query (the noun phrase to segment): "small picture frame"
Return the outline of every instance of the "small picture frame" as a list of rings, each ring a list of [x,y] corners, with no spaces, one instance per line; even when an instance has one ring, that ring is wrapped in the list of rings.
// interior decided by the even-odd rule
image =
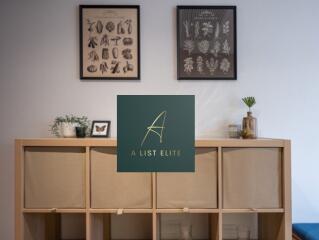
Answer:
[[[91,132],[90,136],[93,137],[103,137],[101,138],[109,137],[110,127],[111,122],[110,121],[102,120],[96,120],[92,122]]]

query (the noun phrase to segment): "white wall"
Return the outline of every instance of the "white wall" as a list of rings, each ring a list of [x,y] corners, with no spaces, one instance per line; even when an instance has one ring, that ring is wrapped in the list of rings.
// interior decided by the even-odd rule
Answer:
[[[242,0],[238,1],[220,0],[214,1],[200,0],[118,0],[114,1],[38,0],[2,0],[0,11],[0,122],[0,239],[13,239],[14,227],[13,217],[14,209],[14,179],[13,138],[49,136],[48,125],[55,116],[68,113],[88,115],[92,119],[110,119],[112,123],[112,136],[116,136],[116,94],[196,94],[196,137],[213,137],[224,136],[227,124],[240,121],[246,110],[240,100],[242,96],[253,95],[258,99],[254,111],[259,121],[260,136],[290,138],[293,142],[293,221],[319,221],[319,204],[318,177],[319,161],[317,155],[319,144],[316,138],[319,134],[318,122],[319,114],[316,108],[319,101],[318,61],[319,51],[318,13],[319,1],[315,0]],[[78,7],[80,3],[123,4],[141,4],[141,81],[88,81],[79,81],[79,52]],[[238,9],[238,81],[176,81],[176,72],[175,5],[236,4]]]

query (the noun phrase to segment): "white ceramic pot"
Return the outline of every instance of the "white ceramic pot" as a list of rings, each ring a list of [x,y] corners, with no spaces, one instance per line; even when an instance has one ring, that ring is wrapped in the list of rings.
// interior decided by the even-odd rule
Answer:
[[[75,123],[62,123],[61,125],[61,129],[62,135],[63,137],[68,138],[76,137],[76,132],[75,127],[78,125]]]

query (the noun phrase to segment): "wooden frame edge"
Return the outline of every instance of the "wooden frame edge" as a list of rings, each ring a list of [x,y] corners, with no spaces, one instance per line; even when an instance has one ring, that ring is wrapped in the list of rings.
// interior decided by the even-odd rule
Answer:
[[[24,225],[23,222],[23,214],[22,210],[23,206],[23,175],[22,170],[23,166],[22,163],[23,159],[22,152],[23,148],[22,141],[20,140],[15,140],[15,236],[14,234],[15,240],[23,240]]]
[[[237,6],[235,5],[177,5],[176,8],[176,45],[177,57],[176,62],[177,60],[177,64],[176,72],[177,80],[184,81],[193,81],[191,80],[200,81],[211,81],[209,80],[218,81],[236,81],[238,77],[237,67],[238,65],[237,60],[238,62],[237,55]],[[180,15],[180,10],[189,10],[191,9],[228,9],[233,10],[233,14],[234,34],[233,38],[234,44],[234,76],[232,77],[181,77],[180,74],[180,64],[179,66],[180,58],[180,54],[179,50],[180,42],[179,36],[180,28],[180,23],[179,19]]]
[[[85,80],[92,81],[98,81],[96,80],[105,81],[110,81],[115,80],[124,81],[128,80],[129,81],[137,81],[141,80],[141,43],[140,45],[141,40],[141,36],[140,31],[141,33],[140,18],[140,5],[120,5],[104,4],[106,5],[98,4],[92,5],[80,4],[79,7],[79,25],[78,27],[80,28],[79,33],[79,43],[80,41],[79,47],[80,55],[79,53],[80,59],[80,80],[83,81],[87,81]],[[90,77],[84,76],[83,69],[83,20],[82,22],[83,16],[83,9],[85,8],[117,8],[119,9],[123,8],[136,9],[137,13],[137,36],[138,40],[137,47],[137,59],[138,57],[137,64],[138,64],[137,75],[136,77]]]
[[[285,140],[285,143],[283,155],[284,165],[283,163],[284,168],[284,172],[283,185],[284,188],[283,193],[284,191],[283,198],[284,204],[283,206],[285,211],[284,216],[284,227],[285,227],[284,231],[285,239],[287,240],[291,240],[292,238],[292,216],[291,195],[291,141],[289,140]]]

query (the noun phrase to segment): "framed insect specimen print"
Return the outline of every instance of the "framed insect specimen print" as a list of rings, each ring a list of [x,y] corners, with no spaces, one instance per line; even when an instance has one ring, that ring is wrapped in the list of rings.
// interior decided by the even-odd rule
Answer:
[[[237,79],[236,27],[236,6],[177,6],[177,79],[184,80],[198,79],[203,80],[233,80]]]
[[[110,79],[119,80],[134,79],[140,79],[140,39],[139,6],[133,5],[80,5],[80,79],[102,79],[106,80]]]
[[[100,121],[94,121],[92,122],[91,133],[91,137],[109,137],[110,127],[111,122],[109,121],[104,121],[98,120]]]

